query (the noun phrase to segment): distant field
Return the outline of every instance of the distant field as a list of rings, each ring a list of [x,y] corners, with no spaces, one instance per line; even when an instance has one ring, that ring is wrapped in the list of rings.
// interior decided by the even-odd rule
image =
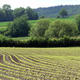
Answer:
[[[78,47],[74,47],[72,48],[0,48],[0,79],[3,80],[80,80],[80,48]]]
[[[0,32],[2,32],[6,30],[8,26],[9,23],[12,23],[10,22],[0,22]],[[58,20],[63,20],[74,21],[75,22],[74,18],[72,17],[68,18],[64,18],[66,19],[61,18]],[[28,22],[32,25],[33,25],[37,22],[39,21],[37,20],[31,20]],[[45,18],[47,19],[51,21],[51,22],[59,19],[55,18]]]
[[[31,37],[16,37],[11,39],[16,40],[22,40],[20,41],[24,40],[24,41],[30,38]]]
[[[11,22],[0,22],[0,27],[4,27],[9,26],[7,25]]]
[[[8,26],[8,24],[11,22],[0,22],[0,30],[1,32],[6,30]]]
[[[0,27],[4,27],[9,25],[8,24],[11,22],[0,22]],[[66,19],[60,18],[60,20],[74,20],[74,18],[72,17],[68,18],[64,18]],[[30,20],[29,22],[32,24],[36,23],[38,20]],[[55,18],[45,18],[47,19],[51,21],[53,21],[57,19]]]

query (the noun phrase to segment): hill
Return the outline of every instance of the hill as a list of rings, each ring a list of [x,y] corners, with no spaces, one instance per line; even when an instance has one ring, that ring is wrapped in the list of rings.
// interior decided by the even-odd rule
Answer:
[[[63,5],[65,6],[60,5],[62,6],[57,6],[44,8],[38,8],[34,10],[37,12],[38,12],[39,16],[52,17],[56,17],[61,9],[64,8],[68,11],[69,16],[76,15],[76,14],[80,14],[80,5]]]

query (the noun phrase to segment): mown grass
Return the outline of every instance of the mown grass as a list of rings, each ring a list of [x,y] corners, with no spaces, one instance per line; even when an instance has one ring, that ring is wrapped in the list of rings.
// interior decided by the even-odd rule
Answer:
[[[0,22],[0,27],[7,27],[10,22]]]
[[[16,38],[12,38],[10,39],[17,40],[23,41],[24,40],[25,41],[31,37],[14,37]]]
[[[79,47],[75,47],[61,48],[6,48],[2,47],[4,48],[0,48],[0,51],[2,51],[6,53],[13,54],[13,52],[16,56],[17,54],[22,55],[30,55],[28,56],[32,55],[37,56],[38,55],[43,56],[41,55],[48,56],[52,56],[50,57],[55,56],[60,56],[58,57],[62,56],[66,56],[64,57],[69,56],[80,56],[80,55],[79,51],[80,53],[80,48]],[[23,53],[22,54],[22,52],[23,52]]]
[[[0,79],[11,80],[80,80],[80,48],[78,47],[73,47],[69,48],[71,47],[65,48],[11,48],[7,47],[9,48],[0,48],[0,77],[1,75]],[[2,54],[3,58],[1,56]]]
[[[10,23],[12,22],[0,22],[0,32],[4,32],[7,28],[9,24]]]
[[[0,27],[0,32],[2,32],[6,31],[7,27]]]

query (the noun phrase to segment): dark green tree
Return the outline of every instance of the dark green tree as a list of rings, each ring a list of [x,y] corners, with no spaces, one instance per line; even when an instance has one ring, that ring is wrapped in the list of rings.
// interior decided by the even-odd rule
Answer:
[[[46,17],[44,16],[40,16],[40,19],[44,19]]]
[[[24,14],[24,16],[22,16],[18,18],[15,19],[11,25],[10,23],[10,27],[9,25],[8,30],[5,34],[11,36],[11,37],[15,37],[28,36],[29,31],[30,27],[29,23],[28,22],[27,18]]]
[[[68,11],[67,13],[66,9],[63,8],[62,10],[61,8],[61,12],[60,10],[59,15],[63,18],[67,17],[68,15]]]
[[[13,10],[12,10],[10,5],[5,4],[5,6],[4,4],[2,8],[3,10],[4,14],[3,18],[4,16],[4,21],[12,21],[13,19]]]
[[[27,7],[26,12],[27,15],[29,20],[37,20],[39,18],[37,13],[35,12],[34,11],[34,10],[29,7]]]
[[[3,10],[0,8],[0,21],[4,21],[4,19],[5,19]]]
[[[13,12],[14,14],[14,18],[17,18],[25,14],[25,9],[21,7],[20,8],[16,8]]]

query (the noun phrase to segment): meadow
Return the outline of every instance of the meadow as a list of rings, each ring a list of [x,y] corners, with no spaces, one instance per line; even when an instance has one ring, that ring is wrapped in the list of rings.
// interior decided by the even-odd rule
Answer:
[[[78,47],[73,47],[69,48],[71,47],[65,48],[8,48],[10,47],[6,48],[1,47],[0,50],[0,79],[3,80],[80,80],[80,48]]]

